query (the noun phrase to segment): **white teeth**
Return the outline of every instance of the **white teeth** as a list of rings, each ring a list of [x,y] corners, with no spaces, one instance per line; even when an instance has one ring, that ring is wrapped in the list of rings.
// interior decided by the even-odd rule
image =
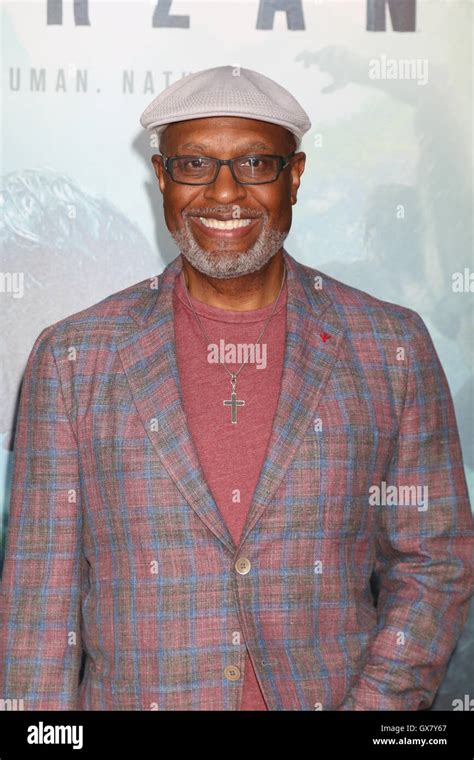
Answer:
[[[251,223],[252,219],[233,219],[225,221],[220,220],[212,218],[206,218],[200,217],[200,220],[203,225],[207,227],[226,230],[239,228],[240,227],[246,227]]]

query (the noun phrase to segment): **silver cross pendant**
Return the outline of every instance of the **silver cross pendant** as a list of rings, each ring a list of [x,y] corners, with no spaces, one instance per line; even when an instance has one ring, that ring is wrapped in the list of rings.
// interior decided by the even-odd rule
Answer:
[[[231,424],[237,424],[237,407],[246,405],[244,400],[237,399],[236,386],[237,379],[235,374],[232,372],[231,379],[231,383],[232,389],[231,394],[231,398],[223,401],[223,406],[231,406]]]

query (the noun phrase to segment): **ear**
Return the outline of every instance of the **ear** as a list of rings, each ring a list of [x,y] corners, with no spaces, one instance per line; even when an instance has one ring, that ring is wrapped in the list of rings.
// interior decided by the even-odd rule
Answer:
[[[306,154],[303,152],[299,152],[292,158],[291,169],[291,204],[295,205],[297,201],[297,193],[301,180],[301,176],[305,170]]]
[[[165,171],[162,158],[160,154],[154,154],[151,158],[158,181],[161,193],[163,193],[165,188]]]

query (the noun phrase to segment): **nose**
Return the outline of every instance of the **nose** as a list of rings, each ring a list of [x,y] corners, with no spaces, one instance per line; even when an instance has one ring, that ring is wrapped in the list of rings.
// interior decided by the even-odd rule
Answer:
[[[216,201],[222,204],[231,204],[238,199],[242,199],[246,194],[246,186],[238,183],[233,176],[229,165],[221,165],[220,170],[214,183],[204,186],[204,198],[211,200]]]

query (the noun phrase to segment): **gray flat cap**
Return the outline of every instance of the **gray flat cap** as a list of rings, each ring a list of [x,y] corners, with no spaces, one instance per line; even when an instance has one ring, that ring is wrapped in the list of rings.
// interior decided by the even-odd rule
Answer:
[[[228,65],[207,69],[189,75],[174,83],[162,92],[149,104],[140,117],[141,125],[150,130],[154,129],[159,136],[170,123],[215,116],[235,116],[259,120],[276,124],[284,127],[296,136],[298,150],[303,136],[312,126],[308,115],[291,93],[273,80],[253,70]]]

